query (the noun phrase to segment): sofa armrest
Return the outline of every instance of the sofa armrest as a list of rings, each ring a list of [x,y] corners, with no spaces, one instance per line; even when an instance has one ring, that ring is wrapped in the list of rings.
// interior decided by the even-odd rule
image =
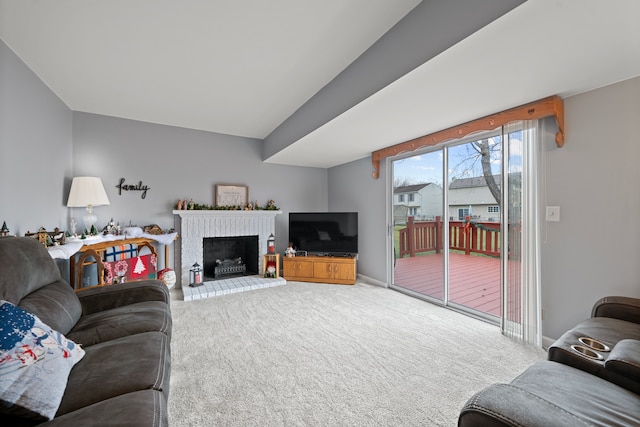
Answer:
[[[142,281],[129,282],[118,284],[94,287],[78,290],[77,295],[82,305],[82,314],[86,315],[139,302],[150,301],[161,301],[170,304],[170,294],[168,289],[160,280],[140,280]]]
[[[609,317],[632,322],[640,324],[640,299],[636,298],[617,296],[608,296],[597,301],[594,305],[592,309],[591,317]]]
[[[630,339],[624,339],[617,343],[611,352],[605,363],[605,368],[615,372],[629,379],[640,383],[640,340]]]
[[[582,419],[547,400],[516,386],[508,384],[493,384],[472,397],[461,410],[458,420],[458,427],[519,427],[523,426],[532,427],[543,427],[547,426],[562,427],[573,427],[586,424]]]

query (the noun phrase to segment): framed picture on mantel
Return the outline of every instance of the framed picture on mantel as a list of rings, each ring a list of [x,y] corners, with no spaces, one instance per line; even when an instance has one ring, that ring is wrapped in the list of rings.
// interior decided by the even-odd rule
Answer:
[[[248,202],[248,187],[240,185],[227,185],[215,184],[215,205],[220,206],[236,206],[245,207]]]

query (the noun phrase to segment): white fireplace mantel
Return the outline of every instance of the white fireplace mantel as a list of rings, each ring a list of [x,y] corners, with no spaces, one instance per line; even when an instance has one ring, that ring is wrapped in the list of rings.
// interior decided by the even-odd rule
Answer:
[[[279,210],[266,210],[262,209],[254,210],[236,210],[213,209],[209,210],[173,210],[172,213],[183,218],[198,217],[225,217],[225,216],[237,218],[242,217],[262,217],[275,218],[275,216],[283,212]]]
[[[275,217],[283,211],[259,210],[174,210],[174,227],[180,237],[180,242],[175,249],[175,263],[177,275],[181,285],[189,285],[189,270],[194,263],[203,264],[203,238],[210,237],[227,237],[257,235],[259,244],[258,253],[263,254],[267,253],[267,240],[270,234],[275,234]],[[258,266],[260,272],[262,269],[262,256],[259,256]]]

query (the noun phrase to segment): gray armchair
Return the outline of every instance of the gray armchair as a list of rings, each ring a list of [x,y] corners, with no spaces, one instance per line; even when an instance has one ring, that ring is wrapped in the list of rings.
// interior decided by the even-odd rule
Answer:
[[[592,316],[565,333],[549,348],[548,361],[540,362],[532,366],[509,384],[495,384],[479,392],[470,399],[461,410],[458,422],[459,427],[480,426],[486,427],[497,426],[603,426],[635,426],[640,424],[640,299],[625,297],[607,297],[595,302],[592,311]]]

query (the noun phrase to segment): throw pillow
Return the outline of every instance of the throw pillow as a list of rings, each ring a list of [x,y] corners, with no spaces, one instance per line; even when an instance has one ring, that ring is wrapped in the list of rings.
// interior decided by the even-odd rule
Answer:
[[[4,300],[0,300],[0,413],[10,414],[14,416],[36,419],[42,421],[54,418],[63,396],[71,368],[86,354],[82,348],[45,324],[36,316]]]

